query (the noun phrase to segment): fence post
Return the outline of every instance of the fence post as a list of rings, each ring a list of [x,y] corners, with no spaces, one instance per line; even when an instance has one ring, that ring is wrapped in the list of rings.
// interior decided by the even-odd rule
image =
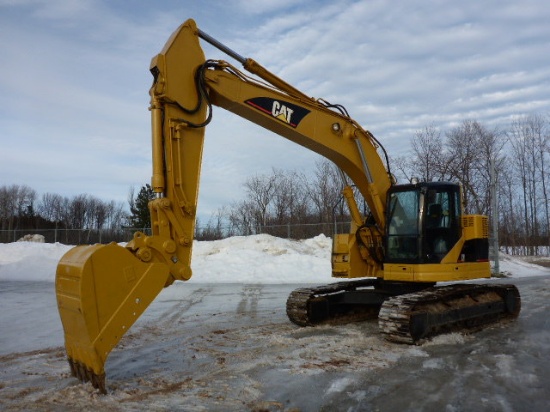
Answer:
[[[500,271],[499,258],[499,251],[498,228],[498,204],[497,181],[496,168],[495,163],[495,159],[491,157],[490,162],[490,184],[491,206],[491,213],[492,211],[491,219],[492,237],[491,241],[492,245],[491,246],[493,254],[494,264],[494,273],[498,275]]]

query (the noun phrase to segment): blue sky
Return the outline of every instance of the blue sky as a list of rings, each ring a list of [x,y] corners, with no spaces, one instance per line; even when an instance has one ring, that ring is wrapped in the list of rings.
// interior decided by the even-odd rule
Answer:
[[[150,131],[148,105],[148,92],[152,79],[148,71],[151,58],[158,53],[172,32],[187,18],[194,18],[200,28],[242,55],[251,57],[307,94],[345,105],[351,115],[378,138],[393,156],[407,154],[413,134],[431,123],[445,131],[466,119],[478,120],[489,127],[507,128],[515,116],[536,113],[550,115],[550,7],[545,0],[464,0],[460,2],[431,0],[355,1],[227,0],[223,1],[41,0],[0,0],[0,141],[1,147],[0,184],[26,184],[41,193],[52,192],[70,196],[85,192],[106,200],[126,201],[130,186],[138,188],[150,180]],[[319,156],[218,108],[214,108],[214,120],[206,132],[199,212],[205,219],[220,207],[242,198],[242,183],[249,175],[270,173],[272,168],[311,171]],[[231,59],[205,45],[206,57]]]

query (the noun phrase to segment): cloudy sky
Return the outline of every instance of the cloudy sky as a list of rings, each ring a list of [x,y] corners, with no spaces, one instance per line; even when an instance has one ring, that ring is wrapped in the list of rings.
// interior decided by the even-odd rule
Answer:
[[[85,192],[105,200],[126,201],[130,186],[138,188],[151,180],[149,94],[152,78],[148,71],[151,58],[158,53],[172,32],[187,18],[194,18],[200,28],[242,55],[253,58],[307,94],[345,105],[351,115],[378,138],[393,156],[407,154],[413,133],[431,123],[445,131],[466,119],[478,120],[489,127],[506,128],[515,116],[535,113],[550,114],[550,7],[546,0],[468,0],[456,1],[384,0],[229,0],[219,1],[195,0],[0,0],[0,152],[0,185],[27,184],[41,194],[51,192],[71,196]],[[207,127],[199,212],[205,219],[218,208],[242,198],[242,183],[250,175],[270,173],[272,168],[311,171],[320,157],[216,107],[212,124]],[[206,57],[231,59],[205,45]]]

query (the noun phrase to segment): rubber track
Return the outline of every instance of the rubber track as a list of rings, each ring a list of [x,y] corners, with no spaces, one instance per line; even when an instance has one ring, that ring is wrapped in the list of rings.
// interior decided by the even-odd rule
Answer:
[[[370,287],[378,282],[374,279],[364,279],[364,280],[340,282],[309,288],[300,288],[292,291],[287,300],[286,309],[288,318],[294,323],[300,326],[313,326],[315,323],[311,321],[312,315],[309,311],[310,306],[309,303],[314,299],[329,295],[358,289],[364,287]],[[346,322],[351,320],[347,317]]]
[[[411,344],[421,343],[424,338],[434,335],[443,330],[447,332],[452,331],[474,330],[491,323],[495,323],[504,318],[513,318],[519,314],[521,304],[519,293],[516,287],[512,285],[465,285],[461,284],[438,287],[419,292],[396,296],[385,301],[379,313],[379,330],[388,341]],[[413,337],[411,331],[411,319],[413,315],[425,313],[443,315],[448,311],[467,308],[469,304],[474,305],[478,302],[483,300],[500,304],[504,303],[505,311],[496,314],[491,313],[445,325],[439,325],[427,331],[417,338]],[[513,307],[510,312],[503,297],[513,295]],[[494,296],[499,296],[495,301]]]

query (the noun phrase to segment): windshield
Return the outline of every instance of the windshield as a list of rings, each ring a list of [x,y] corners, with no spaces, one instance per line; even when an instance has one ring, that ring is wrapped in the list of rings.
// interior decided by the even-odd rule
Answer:
[[[392,193],[390,196],[390,214],[389,218],[390,234],[418,234],[419,208],[419,191],[408,191],[406,192],[402,192]]]
[[[388,261],[417,259],[419,250],[418,246],[420,213],[420,192],[417,190],[395,192],[390,194],[389,203],[388,228],[388,244],[386,257]]]

